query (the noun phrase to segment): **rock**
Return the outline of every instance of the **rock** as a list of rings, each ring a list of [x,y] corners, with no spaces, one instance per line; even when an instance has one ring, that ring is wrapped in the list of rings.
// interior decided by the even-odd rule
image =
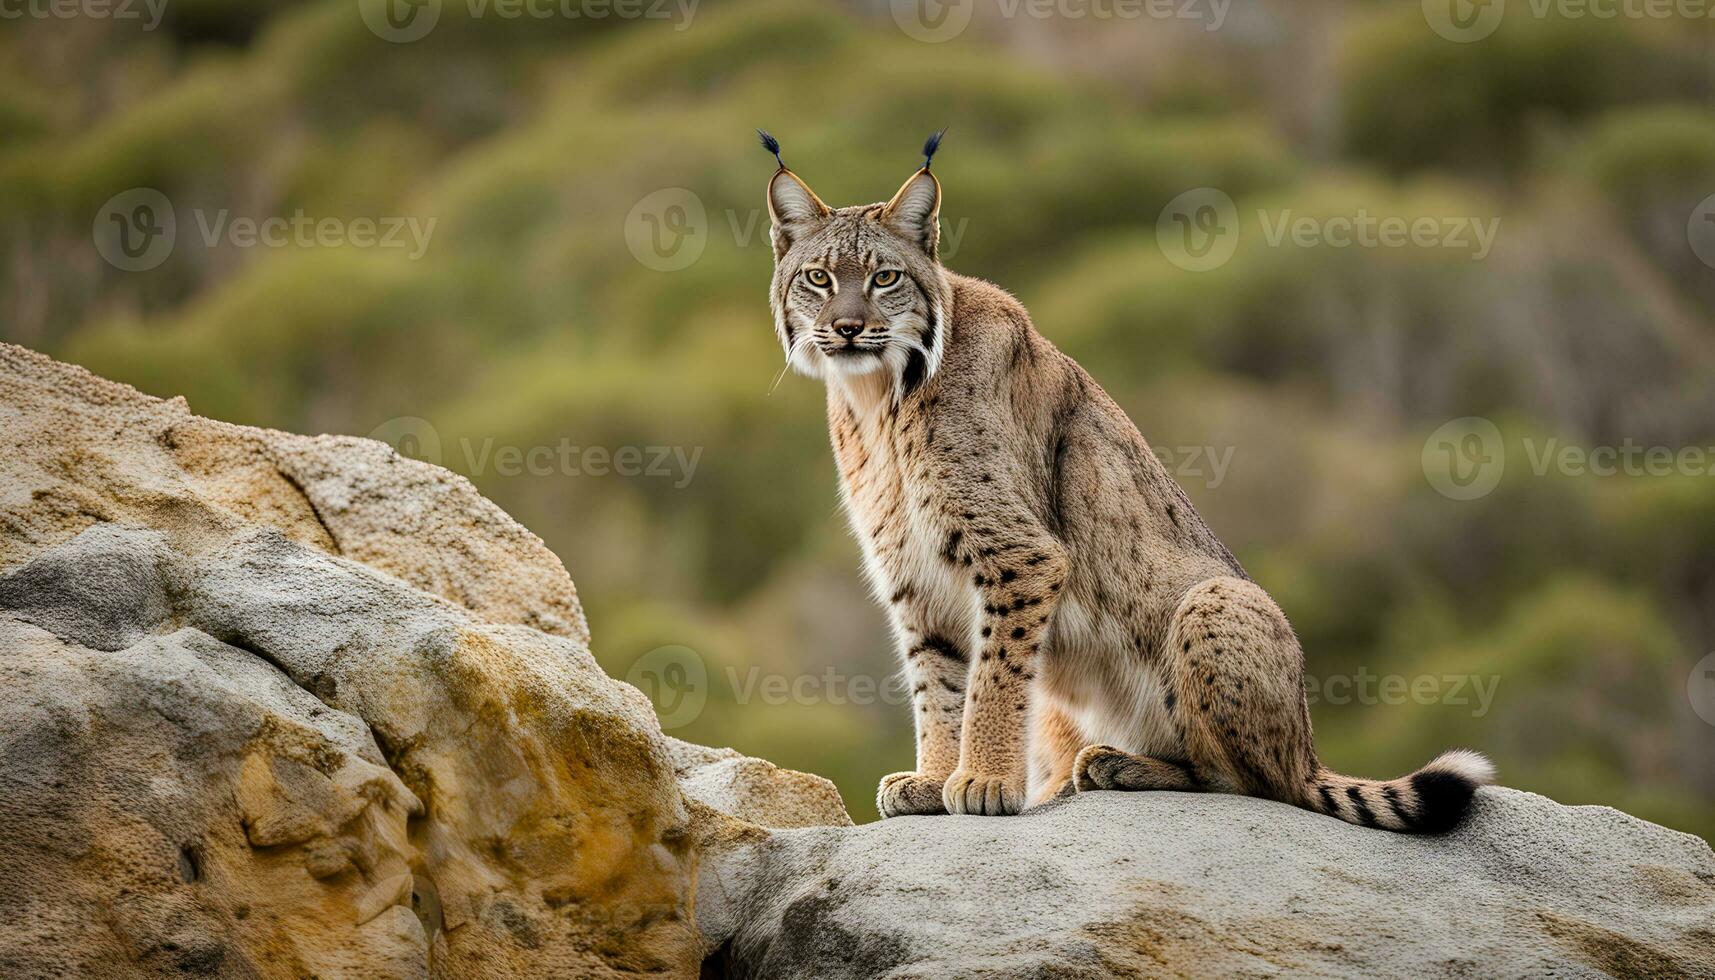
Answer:
[[[669,738],[669,749],[684,795],[716,810],[768,828],[788,828],[850,824],[841,798],[832,784],[817,776],[779,768],[768,761],[745,756],[730,749],[714,749]]]
[[[703,881],[700,914],[709,930],[731,934],[722,958],[726,977],[890,978],[1216,976],[1517,976],[1582,975],[1715,977],[1715,856],[1703,841],[1602,807],[1565,807],[1533,794],[1487,787],[1467,823],[1444,837],[1418,837],[1362,828],[1271,801],[1229,796],[1173,793],[1088,793],[1005,820],[964,816],[906,817],[855,828],[786,830],[771,834]]]
[[[298,436],[222,424],[16,347],[0,344],[0,862],[0,977],[142,976],[454,978],[563,977],[1095,977],[1168,975],[1715,975],[1715,857],[1704,842],[1600,807],[1566,808],[1527,793],[1485,788],[1468,823],[1442,838],[1393,835],[1262,800],[1196,794],[1083,794],[1014,818],[912,817],[854,828],[827,780],[663,736],[647,698],[599,670],[573,583],[550,551],[458,477],[363,439]]]
[[[266,973],[271,955],[281,957],[273,971],[384,976],[426,976],[427,935],[407,904],[398,919],[357,912],[377,884],[411,872],[407,825],[422,804],[390,769],[360,719],[329,709],[265,661],[187,627],[110,652],[68,645],[43,629],[0,617],[0,680],[12,695],[0,701],[0,911],[0,972],[9,977]]]
[[[117,652],[144,640],[150,627],[165,621],[171,611],[161,570],[169,555],[164,536],[100,523],[83,532],[78,560],[38,559],[0,579],[0,607],[16,618],[38,626],[63,639],[98,651]]]
[[[837,794],[825,780],[664,737],[647,698],[599,670],[572,582],[546,547],[458,477],[363,439],[296,436],[224,424],[13,346],[0,346],[0,686],[0,976],[695,977],[718,938],[702,934],[692,912],[702,870],[768,836],[767,825],[850,824]]]

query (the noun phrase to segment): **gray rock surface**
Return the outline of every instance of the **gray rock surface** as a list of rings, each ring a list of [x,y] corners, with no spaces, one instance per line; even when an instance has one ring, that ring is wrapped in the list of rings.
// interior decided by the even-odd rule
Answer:
[[[1415,837],[1362,828],[1273,802],[1227,796],[1172,793],[1093,793],[1062,800],[1016,818],[906,817],[848,829],[778,830],[705,878],[698,898],[706,929],[731,935],[721,967],[733,978],[1091,978],[1161,976],[1522,976],[1715,977],[1715,857],[1705,842],[1602,807],[1566,807],[1534,794],[1492,788],[1481,791],[1471,820],[1446,837]]]

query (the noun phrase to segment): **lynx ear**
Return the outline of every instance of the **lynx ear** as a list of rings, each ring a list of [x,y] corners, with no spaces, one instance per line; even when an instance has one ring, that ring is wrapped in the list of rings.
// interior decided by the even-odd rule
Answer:
[[[830,214],[830,210],[805,183],[790,171],[781,167],[771,178],[768,189],[768,200],[772,223],[771,235],[774,243],[776,258],[781,257],[793,242]]]
[[[907,180],[882,211],[881,220],[896,232],[919,245],[930,258],[936,258],[939,234],[940,186],[926,165]]]

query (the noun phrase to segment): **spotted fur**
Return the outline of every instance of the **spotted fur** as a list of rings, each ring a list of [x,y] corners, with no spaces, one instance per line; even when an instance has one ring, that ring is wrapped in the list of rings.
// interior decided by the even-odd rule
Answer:
[[[845,509],[863,551],[867,579],[888,611],[913,697],[918,765],[882,779],[877,802],[883,815],[944,812],[1002,815],[1071,789],[1221,790],[1279,800],[1358,823],[1394,830],[1440,831],[1455,824],[1492,770],[1476,753],[1448,753],[1410,777],[1388,782],[1351,779],[1322,768],[1313,747],[1299,644],[1283,613],[1211,532],[1124,413],[1081,368],[1036,332],[1024,308],[1000,287],[946,270],[937,259],[940,185],[925,166],[888,203],[832,209],[783,166],[768,184],[776,267],[770,300],[789,365],[826,383],[829,428]]]

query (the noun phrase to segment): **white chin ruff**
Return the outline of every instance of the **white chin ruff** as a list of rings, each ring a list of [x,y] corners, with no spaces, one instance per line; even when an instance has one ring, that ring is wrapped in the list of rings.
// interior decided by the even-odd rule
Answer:
[[[823,370],[829,375],[862,376],[884,369],[887,365],[885,352],[832,356],[824,354],[820,359]]]

